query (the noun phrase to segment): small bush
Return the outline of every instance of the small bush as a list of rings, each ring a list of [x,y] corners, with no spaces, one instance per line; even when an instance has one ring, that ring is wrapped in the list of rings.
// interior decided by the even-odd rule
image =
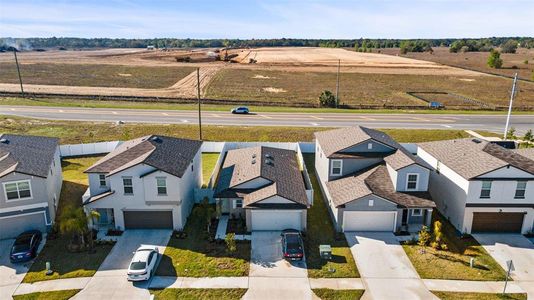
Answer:
[[[440,249],[440,244],[438,242],[434,241],[430,243],[430,246],[435,249],[438,250]]]
[[[443,243],[440,245],[441,250],[446,251],[448,251],[448,247],[447,244]]]
[[[225,238],[225,242],[227,246],[227,250],[229,253],[233,253],[236,252],[237,248],[235,238],[235,234],[233,233],[228,233]]]
[[[319,98],[319,105],[322,107],[335,107],[336,105],[336,98],[331,91],[327,90],[326,90],[322,92]]]
[[[527,65],[529,64],[529,62],[527,58],[526,61],[525,59],[523,63]]]

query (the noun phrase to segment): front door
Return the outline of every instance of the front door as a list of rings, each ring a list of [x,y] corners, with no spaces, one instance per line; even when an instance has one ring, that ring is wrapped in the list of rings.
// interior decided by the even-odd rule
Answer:
[[[221,213],[224,214],[229,214],[230,212],[230,202],[233,200],[227,199],[222,199],[221,201],[220,199],[221,207]]]

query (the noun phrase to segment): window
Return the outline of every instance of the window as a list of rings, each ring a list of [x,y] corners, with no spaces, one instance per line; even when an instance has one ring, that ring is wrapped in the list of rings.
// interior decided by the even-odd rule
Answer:
[[[374,206],[374,200],[369,200],[368,205],[369,206],[371,207]]]
[[[331,175],[341,175],[342,171],[342,160],[332,160],[331,171]]]
[[[517,184],[514,198],[517,199],[525,199],[525,194],[527,182],[525,181],[518,181]]]
[[[156,178],[157,186],[157,191],[158,195],[165,195],[167,194],[166,179],[165,177],[158,177]]]
[[[492,183],[491,181],[483,181],[481,191],[480,198],[490,198],[490,195]]]
[[[105,174],[99,174],[99,181],[100,187],[105,187],[106,185],[106,181]]]
[[[123,177],[123,184],[124,194],[128,194],[129,195],[133,194],[133,185],[132,178],[130,177]]]
[[[422,209],[412,209],[412,216],[422,216]]]
[[[409,190],[416,190],[418,186],[418,174],[407,174],[407,182],[406,189]]]
[[[368,143],[367,148],[369,149],[367,150],[372,150],[373,148],[373,144],[372,143]]]
[[[242,208],[242,201],[241,199],[237,199],[233,201],[233,206],[234,210],[236,208]]]
[[[23,181],[6,183],[4,183],[4,189],[7,201],[11,200],[26,199],[31,198],[31,191],[30,182],[27,180]]]

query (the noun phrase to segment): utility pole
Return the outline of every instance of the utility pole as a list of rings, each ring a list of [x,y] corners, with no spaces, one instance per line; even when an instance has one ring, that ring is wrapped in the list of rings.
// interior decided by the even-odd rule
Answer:
[[[336,108],[338,108],[339,104],[339,85],[340,67],[340,59],[338,59],[337,77],[336,82]]]
[[[511,115],[513,102],[515,96],[516,90],[517,78],[518,74],[516,73],[515,72],[512,89],[510,97],[510,101],[509,108],[507,116],[505,128],[504,133],[504,140],[508,139],[507,138],[508,129]]]
[[[197,68],[197,90],[198,108],[198,112],[199,130],[199,140],[203,141],[202,132],[201,111],[201,102],[200,83],[200,76],[199,69],[201,68]]]
[[[16,64],[18,75],[21,91],[22,98],[26,97],[25,96],[23,88],[23,84],[22,82],[20,70],[17,55],[17,49],[15,48],[13,48],[13,51]]]

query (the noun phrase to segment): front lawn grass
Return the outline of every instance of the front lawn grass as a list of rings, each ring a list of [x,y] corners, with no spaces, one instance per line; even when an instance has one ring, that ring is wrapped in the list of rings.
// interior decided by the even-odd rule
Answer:
[[[247,291],[246,289],[198,289],[186,288],[182,289],[168,288],[167,289],[155,290],[150,290],[151,294],[155,295],[155,300],[172,300],[176,299],[187,300],[209,299],[226,300],[234,300],[241,299]]]
[[[198,139],[198,125],[164,124],[126,124],[118,125],[111,123],[86,122],[74,121],[59,121],[41,120],[10,116],[0,116],[0,132],[9,132],[15,134],[25,134],[58,137],[61,144],[69,144],[88,143],[117,140],[127,140],[152,134],[194,139]],[[263,126],[252,127],[248,126],[225,126],[207,125],[202,127],[204,141],[226,141],[285,142],[311,142],[314,138],[313,132],[331,129],[324,127],[319,128],[315,127]],[[470,137],[464,130],[438,129],[382,129],[399,142],[416,142],[442,140]]]
[[[180,239],[173,235],[170,240],[159,264],[156,274],[160,276],[206,277],[215,277],[230,276],[234,277],[247,276],[249,271],[249,267],[251,246],[249,241],[237,241],[237,251],[229,254],[225,243],[210,241],[209,236],[206,230],[206,221],[202,211],[202,207],[197,205],[193,209],[191,214],[184,229],[187,234],[186,238]]]
[[[202,183],[203,187],[207,187],[208,184],[216,163],[219,157],[220,153],[202,153],[202,169],[203,179]]]
[[[364,292],[364,290],[345,290],[323,289],[312,289],[313,293],[321,299],[324,300],[357,300],[361,298]]]
[[[314,160],[314,154],[305,154],[304,157],[314,191],[314,199],[313,204],[307,213],[307,230],[305,239],[306,261],[308,269],[308,276],[312,278],[335,277],[360,277],[356,264],[344,235],[338,233],[336,239],[336,232],[329,214],[319,186],[319,183],[315,175]],[[326,244],[331,245],[333,258],[329,261],[322,260],[319,254],[319,245]],[[335,270],[335,272],[330,272],[330,270]]]
[[[70,237],[59,236],[55,239],[48,239],[43,249],[37,257],[22,281],[26,283],[64,278],[85,277],[93,276],[100,265],[106,257],[113,246],[111,245],[94,245],[95,253],[90,254],[87,252],[74,253],[67,251],[67,246],[70,241]],[[58,224],[62,221],[62,212],[67,209],[81,206],[81,198],[87,187],[87,175],[82,172],[97,161],[100,157],[84,157],[80,158],[65,159],[62,161],[63,177],[64,179],[55,222]],[[50,262],[52,270],[55,272],[51,275],[46,275],[46,262]]]
[[[500,293],[497,294],[493,293],[479,293],[457,292],[441,292],[435,291],[431,292],[438,297],[443,300],[527,300],[527,294],[522,293],[518,293],[508,294],[503,295]]]
[[[39,292],[27,294],[19,295],[12,296],[14,300],[65,300],[69,299],[75,295],[81,290],[78,289],[74,289],[70,290],[63,290],[57,291]]]
[[[438,213],[434,211],[433,216],[433,220],[440,220],[442,224],[443,240],[449,248],[448,251],[438,250],[426,246],[426,253],[422,254],[420,245],[403,245],[404,249],[415,268],[422,278],[431,279],[465,280],[482,281],[500,281],[505,279],[506,273],[501,267],[485,250],[475,239],[470,236],[462,238],[458,236],[453,226]],[[475,263],[473,268],[470,267],[470,258],[475,258]]]

